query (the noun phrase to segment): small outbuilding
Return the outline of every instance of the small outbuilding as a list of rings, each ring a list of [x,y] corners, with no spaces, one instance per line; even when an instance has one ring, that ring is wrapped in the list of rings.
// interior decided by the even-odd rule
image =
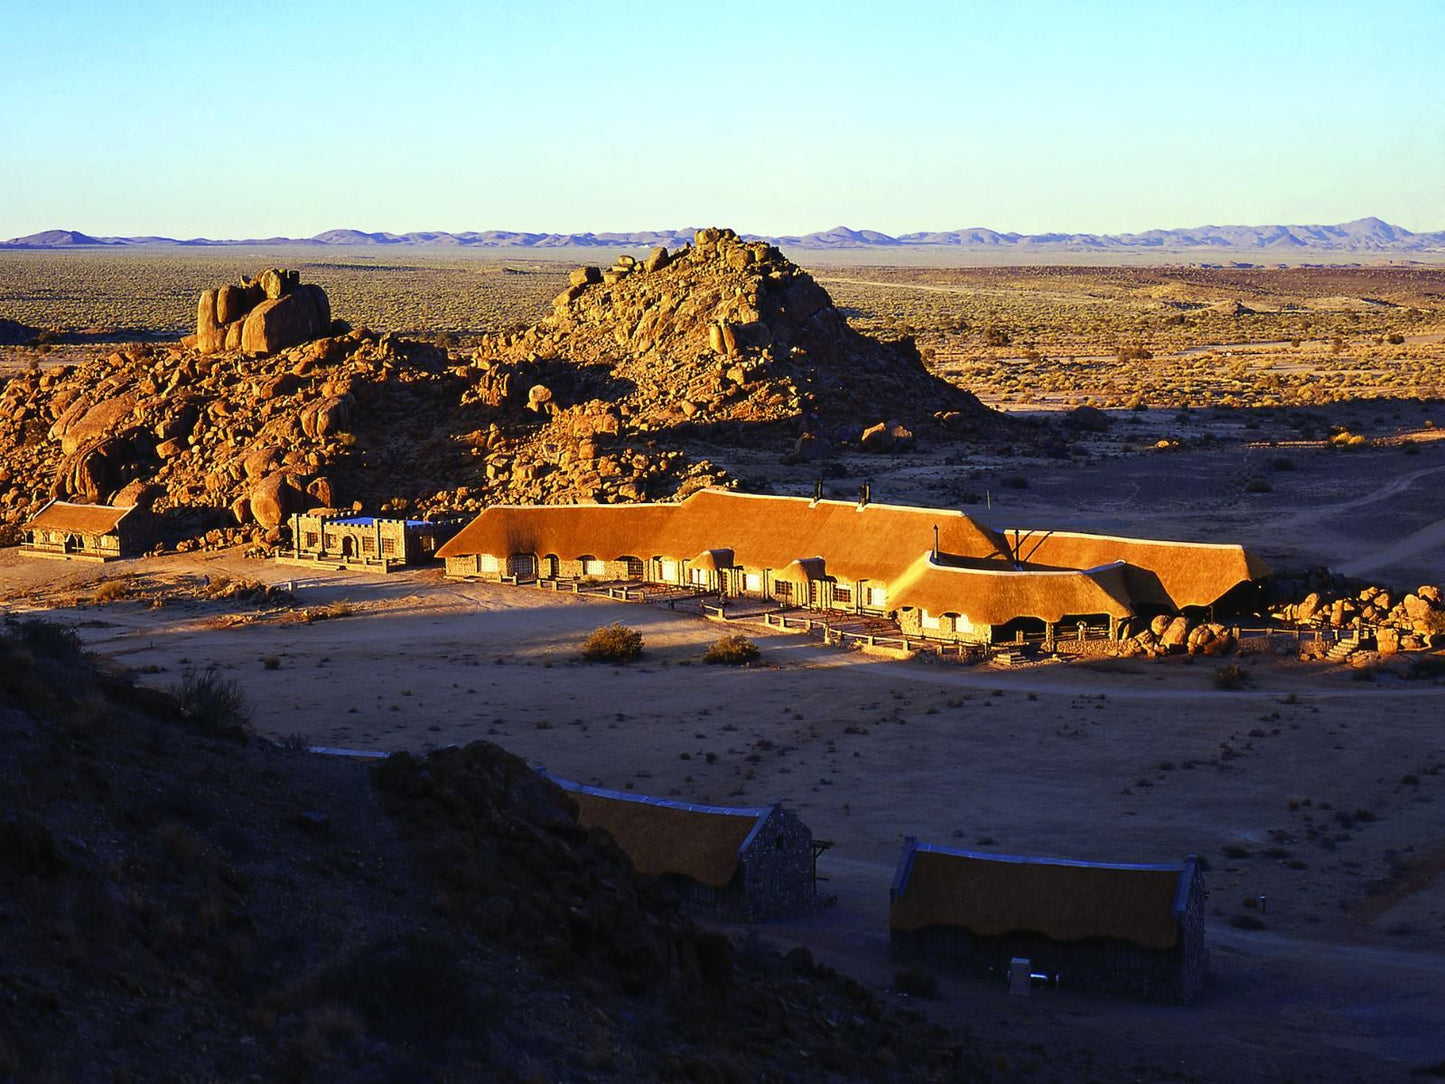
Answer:
[[[155,542],[154,518],[149,511],[141,507],[122,507],[51,500],[24,524],[20,552],[28,556],[103,562],[141,554]]]
[[[942,962],[981,976],[1006,977],[1012,959],[1027,958],[1033,971],[1055,977],[1061,986],[1100,990],[1158,1001],[1187,1002],[1200,990],[1208,963],[1203,937],[1204,884],[1197,859],[1192,856],[1177,864],[1116,864],[978,853],[923,844],[907,838],[890,894],[890,936],[894,957]]]
[[[578,806],[580,824],[605,830],[628,856],[637,872],[673,882],[689,909],[727,920],[758,921],[813,913],[820,903],[816,888],[816,858],[828,844],[815,840],[809,828],[795,815],[776,804],[762,807],[728,807],[690,804],[590,786],[552,776],[544,771],[543,775],[568,793]]]
[[[315,510],[291,516],[292,550],[278,557],[279,561],[290,564],[319,565],[387,572],[432,559],[443,544],[462,529],[468,517],[463,516],[432,519],[410,519],[325,510]]]

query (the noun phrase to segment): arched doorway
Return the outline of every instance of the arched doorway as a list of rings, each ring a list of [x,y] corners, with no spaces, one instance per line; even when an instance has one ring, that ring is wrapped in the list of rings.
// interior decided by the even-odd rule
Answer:
[[[343,559],[349,561],[355,558],[355,542],[352,536],[347,535],[343,537],[341,545],[341,555]]]

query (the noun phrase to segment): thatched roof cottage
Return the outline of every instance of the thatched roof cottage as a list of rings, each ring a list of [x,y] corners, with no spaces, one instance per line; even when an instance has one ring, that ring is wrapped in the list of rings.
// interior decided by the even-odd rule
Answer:
[[[24,524],[20,553],[30,556],[102,562],[141,554],[155,541],[154,518],[146,508],[74,503],[52,499]]]
[[[890,895],[890,935],[895,956],[946,962],[977,974],[1002,977],[1013,957],[1028,957],[1034,971],[1056,976],[1062,986],[1097,989],[1164,1001],[1188,1001],[1200,988],[1208,962],[1203,942],[1204,887],[1198,861],[1192,856],[1177,864],[1116,864],[980,853],[923,844],[910,837],[905,843]]]
[[[578,806],[580,824],[605,830],[628,856],[637,872],[673,882],[688,908],[728,920],[755,921],[807,914],[816,909],[815,864],[817,850],[810,829],[795,815],[779,806],[731,807],[691,804],[589,786],[541,773],[568,793]]]

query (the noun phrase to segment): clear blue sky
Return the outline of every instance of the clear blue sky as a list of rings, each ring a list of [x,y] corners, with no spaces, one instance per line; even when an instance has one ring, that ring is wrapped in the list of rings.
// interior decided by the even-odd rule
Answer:
[[[0,239],[54,227],[107,235],[306,236],[327,228],[609,230],[723,224],[754,232],[805,232],[841,224],[899,232],[981,225],[1024,232],[1137,230],[1214,223],[1335,222],[1372,214],[1415,230],[1445,229],[1445,1],[1006,2],[802,2],[374,2],[200,3],[0,0]]]

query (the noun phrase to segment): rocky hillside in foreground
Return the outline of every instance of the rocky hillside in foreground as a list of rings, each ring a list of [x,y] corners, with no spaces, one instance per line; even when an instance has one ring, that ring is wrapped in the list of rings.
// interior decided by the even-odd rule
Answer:
[[[706,459],[708,447],[744,447],[815,460],[849,448],[886,450],[922,436],[942,439],[980,437],[1006,424],[969,394],[927,373],[910,341],[883,343],[852,332],[821,287],[774,249],[724,231],[703,230],[692,247],[578,272],[547,318],[518,335],[493,337],[465,356],[359,329],[258,357],[235,349],[203,355],[193,348],[136,345],[81,365],[15,374],[0,391],[0,531],[12,532],[49,495],[88,501],[151,501],[184,544],[280,543],[286,515],[309,505],[422,511],[471,510],[499,501],[618,501],[665,498],[729,479]]]
[[[997,1061],[975,1054],[973,1042],[886,1007],[866,989],[795,952],[787,957],[696,928],[659,883],[637,877],[607,836],[580,828],[571,800],[518,759],[485,742],[415,760],[400,754],[374,768],[248,740],[222,686],[195,684],[178,700],[97,670],[71,632],[30,620],[0,628],[0,1080],[247,1080],[898,1081],[988,1079]]]

